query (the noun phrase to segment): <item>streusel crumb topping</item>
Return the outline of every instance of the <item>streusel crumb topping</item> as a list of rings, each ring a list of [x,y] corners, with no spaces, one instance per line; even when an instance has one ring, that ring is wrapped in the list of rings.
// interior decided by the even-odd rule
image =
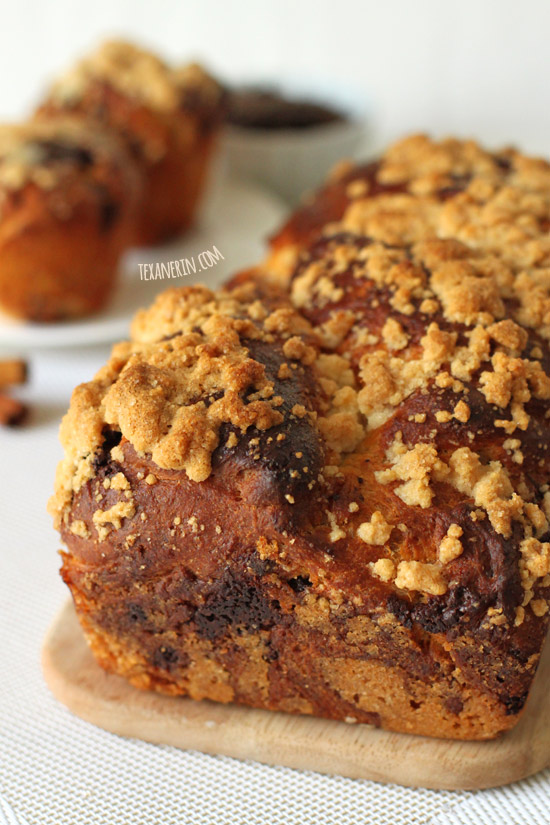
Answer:
[[[281,423],[281,406],[263,366],[250,355],[247,341],[278,342],[284,356],[276,375],[286,382],[298,368],[311,378],[316,412],[297,402],[290,413],[294,421],[309,420],[324,445],[321,488],[333,497],[316,514],[315,531],[325,536],[329,553],[356,552],[371,575],[407,599],[448,596],[459,591],[466,574],[479,577],[479,568],[492,569],[495,558],[512,565],[521,601],[511,610],[495,600],[487,617],[493,628],[510,621],[522,624],[529,603],[535,616],[545,614],[540,588],[549,575],[550,463],[550,164],[508,150],[492,154],[470,141],[435,141],[417,135],[392,147],[377,165],[341,171],[346,181],[342,211],[319,219],[315,234],[300,235],[249,277],[252,289],[213,293],[201,288],[169,291],[133,322],[131,342],[115,348],[110,362],[91,383],[77,390],[62,431],[67,454],[58,479],[57,513],[64,513],[72,495],[90,476],[90,458],[101,443],[103,427],[114,428],[160,467],[184,470],[195,482],[207,478],[224,421],[242,433],[251,425],[262,431]],[[257,298],[272,289],[274,260],[287,278],[275,302]],[[284,497],[294,507],[300,504],[294,491]],[[312,214],[324,216],[322,195]],[[491,561],[477,559],[490,545]],[[231,447],[237,438],[232,432],[225,442]]]
[[[550,463],[548,453],[550,298],[550,164],[510,149],[492,154],[473,142],[452,139],[436,142],[421,134],[397,143],[374,165],[363,167],[338,169],[330,186],[345,178],[347,203],[338,218],[334,216],[300,249],[300,227],[310,228],[305,217],[294,219],[297,230],[294,257],[279,250],[266,263],[279,268],[278,278],[288,279],[292,303],[315,325],[325,347],[345,360],[353,378],[331,395],[332,410],[318,425],[340,459],[331,456],[331,465],[363,451],[366,444],[416,399],[426,398],[423,410],[420,400],[407,420],[406,432],[397,428],[385,452],[385,466],[374,471],[375,480],[410,508],[433,509],[442,490],[452,487],[499,536],[510,537],[517,526],[529,542],[549,529],[542,502]],[[451,524],[436,548],[430,568],[383,557],[371,569],[385,581],[393,579],[397,587],[434,594],[446,590],[447,567],[468,552],[468,540],[459,524]],[[526,442],[538,452],[535,476],[524,473]],[[356,534],[374,546],[378,542],[372,523],[364,522]],[[528,600],[530,577],[523,574]]]
[[[0,189],[6,192],[15,192],[30,182],[43,190],[50,191],[63,186],[72,178],[103,164],[109,166],[111,171],[126,168],[127,161],[120,145],[111,135],[88,124],[84,125],[81,120],[69,117],[60,117],[52,120],[42,119],[32,120],[24,124],[0,124]]]
[[[251,357],[247,344],[255,340],[270,344],[283,340],[289,361],[310,359],[315,350],[302,341],[299,334],[309,326],[290,309],[270,311],[255,302],[247,302],[248,289],[214,293],[202,286],[170,290],[160,295],[150,309],[139,313],[133,323],[131,340],[114,347],[111,359],[92,381],[77,388],[61,427],[61,437],[66,454],[58,469],[56,493],[51,505],[58,519],[64,515],[73,495],[94,474],[93,461],[103,442],[106,428],[119,432],[139,452],[149,455],[159,468],[184,471],[194,482],[206,479],[211,471],[211,456],[219,441],[219,431],[222,424],[229,424],[242,433],[252,426],[262,431],[282,422],[281,398],[275,394],[273,381],[268,379],[264,364]],[[99,524],[116,524],[122,513],[119,509],[98,515]],[[130,503],[124,502],[124,515],[129,516]],[[153,474],[146,482],[151,484],[157,481]]]
[[[57,80],[51,90],[51,98],[62,104],[72,104],[83,97],[91,84],[100,81],[108,84],[124,95],[156,110],[167,112],[175,110],[181,105],[186,93],[191,91],[201,97],[207,104],[219,101],[220,87],[199,65],[193,64],[173,69],[158,56],[133,44],[118,39],[105,42]]]

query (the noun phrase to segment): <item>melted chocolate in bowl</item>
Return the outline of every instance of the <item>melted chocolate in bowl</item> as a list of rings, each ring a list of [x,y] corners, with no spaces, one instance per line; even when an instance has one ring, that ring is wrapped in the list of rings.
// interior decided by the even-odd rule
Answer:
[[[330,107],[308,100],[290,100],[276,90],[264,88],[244,88],[233,91],[229,96],[227,121],[233,125],[248,129],[268,130],[291,129],[306,129],[331,123],[342,122],[347,119],[342,113]]]

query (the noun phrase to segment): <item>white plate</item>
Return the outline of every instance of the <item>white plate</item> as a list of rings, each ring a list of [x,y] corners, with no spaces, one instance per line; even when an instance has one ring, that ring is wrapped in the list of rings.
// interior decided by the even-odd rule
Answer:
[[[160,291],[169,287],[200,283],[214,287],[239,270],[260,260],[266,251],[265,240],[267,235],[274,230],[285,215],[286,207],[274,196],[251,184],[234,180],[227,180],[208,195],[196,227],[176,242],[158,247],[132,250],[127,254],[123,263],[118,285],[108,305],[100,314],[82,320],[52,324],[33,324],[14,321],[2,315],[0,319],[0,347],[21,351],[34,348],[86,345],[108,342],[127,337],[130,319],[138,309],[149,305]],[[195,262],[196,273],[180,277],[151,280],[140,280],[139,264],[175,261],[181,259]],[[216,256],[216,249],[223,257],[216,261],[208,254],[199,258],[204,251],[211,251]],[[185,269],[191,271],[190,265],[186,264]]]

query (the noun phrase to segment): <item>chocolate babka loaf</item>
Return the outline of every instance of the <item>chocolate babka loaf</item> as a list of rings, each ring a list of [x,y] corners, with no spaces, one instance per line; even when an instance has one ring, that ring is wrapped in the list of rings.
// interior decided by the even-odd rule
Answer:
[[[82,627],[99,664],[141,688],[294,713],[308,714],[433,736],[473,739],[491,738],[516,724],[528,696],[547,631],[550,588],[549,400],[550,396],[550,164],[509,151],[493,154],[470,142],[412,137],[394,146],[376,164],[344,169],[294,215],[273,240],[268,259],[216,293],[199,286],[167,291],[133,321],[131,341],[116,346],[109,362],[90,383],[77,387],[60,432],[65,449],[51,506],[64,543],[62,575],[71,590]]]

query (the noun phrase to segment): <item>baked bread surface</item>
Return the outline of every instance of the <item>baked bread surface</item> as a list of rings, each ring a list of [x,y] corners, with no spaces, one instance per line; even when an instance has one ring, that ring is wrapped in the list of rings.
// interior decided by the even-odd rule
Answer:
[[[76,389],[60,434],[65,448],[51,508],[65,544],[62,573],[71,590],[84,631],[100,664],[145,689],[384,726],[393,730],[456,738],[490,738],[514,725],[525,704],[547,631],[550,578],[549,489],[550,165],[510,150],[492,155],[474,143],[415,136],[395,145],[377,164],[347,169],[292,217],[273,240],[269,258],[216,294],[198,286],[168,291],[134,320],[130,342],[116,346],[108,364],[91,382]]]

